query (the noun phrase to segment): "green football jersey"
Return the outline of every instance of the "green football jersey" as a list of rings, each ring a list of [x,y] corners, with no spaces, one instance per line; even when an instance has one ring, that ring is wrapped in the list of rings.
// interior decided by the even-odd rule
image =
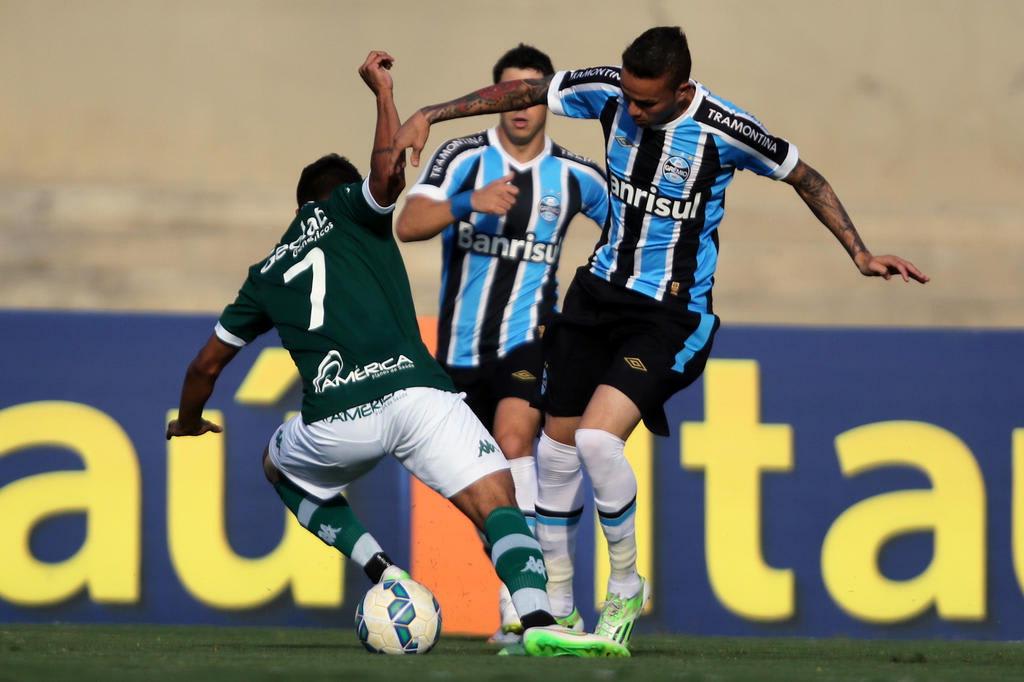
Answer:
[[[215,330],[220,340],[240,347],[274,327],[297,367],[303,382],[302,421],[311,423],[403,388],[422,386],[454,391],[453,384],[422,343],[406,270],[392,233],[392,207],[382,208],[374,200],[365,182],[339,186],[326,201],[305,203],[269,257],[251,267],[235,301],[224,309]]]

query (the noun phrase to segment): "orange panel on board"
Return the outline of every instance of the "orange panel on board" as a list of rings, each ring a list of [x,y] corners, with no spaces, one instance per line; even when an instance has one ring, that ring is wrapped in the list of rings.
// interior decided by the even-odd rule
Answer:
[[[499,627],[497,595],[500,584],[482,547],[480,539],[473,525],[445,499],[414,478],[411,485],[411,571],[413,576],[432,590],[442,607],[445,632],[455,634],[490,635]],[[437,349],[436,317],[418,317],[420,332],[425,344],[432,353]]]
[[[499,627],[497,597],[500,584],[475,529],[470,522],[445,499],[417,480],[413,480],[411,488],[411,573],[416,580],[428,586],[441,604],[445,633],[490,635]]]

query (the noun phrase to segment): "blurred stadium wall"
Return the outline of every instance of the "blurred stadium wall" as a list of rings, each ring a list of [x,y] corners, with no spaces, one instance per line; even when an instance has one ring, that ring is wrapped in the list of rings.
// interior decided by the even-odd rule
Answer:
[[[804,158],[831,179],[873,251],[905,254],[935,278],[925,289],[864,280],[789,188],[740,173],[729,199],[716,297],[717,310],[727,322],[899,325],[1014,326],[1024,321],[1024,192],[1024,55],[1018,47],[1024,4],[1013,0],[869,0],[853,3],[800,0],[697,2],[679,0],[620,3],[587,1],[312,2],[256,1],[0,0],[0,305],[6,307],[215,311],[233,296],[246,265],[262,257],[292,215],[294,180],[306,161],[336,149],[366,169],[374,107],[355,71],[369,49],[388,49],[396,56],[397,99],[403,117],[421,105],[458,95],[488,82],[491,63],[507,48],[522,40],[547,50],[559,68],[615,63],[629,40],[650,25],[681,24],[691,37],[695,78],[759,116],[774,131],[796,142]],[[404,246],[421,314],[435,314],[439,244]],[[549,126],[553,137],[575,151],[601,158],[600,129],[596,124],[558,119]],[[563,259],[563,283],[586,257],[598,233],[582,220],[572,228]],[[444,139],[491,125],[482,119],[436,126],[427,152]]]

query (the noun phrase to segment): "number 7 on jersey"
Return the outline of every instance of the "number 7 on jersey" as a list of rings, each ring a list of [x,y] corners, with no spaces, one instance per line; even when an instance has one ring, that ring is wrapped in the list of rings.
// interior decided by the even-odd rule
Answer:
[[[313,247],[301,261],[295,264],[283,273],[283,279],[286,284],[305,271],[312,268],[312,283],[309,298],[311,306],[309,328],[310,332],[324,325],[324,302],[326,287],[326,267],[323,251],[318,247]]]

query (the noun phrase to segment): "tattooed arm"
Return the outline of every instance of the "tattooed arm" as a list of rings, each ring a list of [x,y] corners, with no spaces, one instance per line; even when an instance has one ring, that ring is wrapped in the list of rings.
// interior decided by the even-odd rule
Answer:
[[[418,167],[421,152],[428,138],[430,125],[441,121],[478,115],[518,110],[546,102],[551,75],[542,78],[506,81],[474,91],[465,96],[440,104],[424,107],[412,115],[401,127],[395,136],[393,146],[398,154],[408,148],[412,148],[411,163]]]
[[[922,283],[929,281],[929,277],[925,275],[910,262],[900,257],[892,255],[874,256],[865,246],[845,209],[827,180],[813,168],[801,160],[784,180],[792,186],[814,214],[832,233],[846,250],[862,274],[866,276],[880,276],[887,280],[893,275],[899,274],[905,282],[911,278]]]

